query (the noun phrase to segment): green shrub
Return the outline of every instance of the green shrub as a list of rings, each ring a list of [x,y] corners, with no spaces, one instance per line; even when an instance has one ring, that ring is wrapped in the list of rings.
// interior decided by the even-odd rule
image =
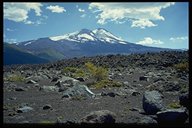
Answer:
[[[85,62],[85,67],[87,71],[91,74],[94,74],[95,70],[96,72],[96,67],[93,63],[89,62],[87,62],[86,64]]]
[[[24,82],[25,80],[25,79],[22,75],[18,74],[17,75],[15,74],[10,76],[6,79],[9,81],[14,82]]]
[[[119,87],[123,85],[123,84],[120,83],[115,81],[106,80],[102,80],[97,82],[92,86],[96,87],[96,89],[99,89],[105,87]]]
[[[183,85],[182,83],[180,92],[183,93],[188,92],[188,88],[189,90],[188,85],[184,84]]]
[[[98,67],[93,64],[89,62],[85,63],[85,66],[91,77],[92,77],[97,81],[104,80],[108,78],[108,69],[107,68],[99,67]]]
[[[74,96],[73,95],[72,100],[79,100],[79,101],[87,99],[83,96]]]
[[[43,120],[38,123],[47,124],[54,124],[56,122],[47,120]]]
[[[168,108],[173,109],[180,108],[182,106],[177,102],[173,102],[169,104],[168,103]]]
[[[72,75],[75,77],[86,77],[86,73],[81,69],[79,69]]]
[[[189,70],[189,66],[188,62],[184,62],[176,64],[175,63],[174,68],[177,69],[179,71],[184,71],[188,72]]]

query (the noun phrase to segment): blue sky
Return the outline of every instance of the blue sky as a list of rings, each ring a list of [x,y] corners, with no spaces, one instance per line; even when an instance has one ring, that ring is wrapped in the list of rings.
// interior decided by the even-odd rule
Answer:
[[[188,49],[188,40],[189,26],[188,11],[189,11],[187,2],[159,2],[129,3],[75,3],[77,2],[69,3],[40,3],[8,2],[4,2],[3,7],[4,18],[4,22],[3,33],[4,41],[12,43],[36,39],[43,37],[47,37],[61,35],[72,32],[82,30],[80,29],[86,28],[92,30],[98,28],[104,28],[112,33],[117,36],[129,42],[140,44],[148,46],[161,47],[177,49]]]

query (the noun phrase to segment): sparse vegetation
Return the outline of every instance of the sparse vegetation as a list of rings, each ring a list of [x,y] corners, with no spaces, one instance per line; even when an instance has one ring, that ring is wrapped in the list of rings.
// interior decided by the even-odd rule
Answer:
[[[24,82],[25,80],[25,79],[22,75],[18,74],[16,74],[9,76],[7,79],[7,81],[16,82]]]
[[[107,80],[106,79],[104,80],[99,81],[92,85],[98,89],[105,87],[119,87],[123,85],[124,84],[119,83],[119,82]]]
[[[89,62],[85,63],[85,66],[91,76],[92,77],[97,81],[106,80],[108,76],[108,69],[107,68],[99,67],[98,67],[93,64]]]
[[[188,72],[189,70],[189,63],[187,62],[184,62],[176,64],[175,63],[174,68],[177,69],[179,71],[183,71]]]
[[[180,102],[173,102],[169,104],[168,103],[168,108],[173,109],[180,108],[182,106],[178,103]]]
[[[185,83],[185,85],[181,85],[181,89],[180,92],[183,93],[188,92],[188,87]]]
[[[123,85],[124,84],[118,83],[120,82],[112,81],[108,80],[108,69],[100,66],[96,66],[92,63],[91,62],[87,62],[82,68],[69,67],[65,67],[62,72],[62,73],[71,77],[77,78],[78,77],[87,77],[94,80],[93,81],[89,86],[93,86],[97,88],[102,88],[106,86],[111,87],[119,87]],[[80,100],[82,98],[76,98]]]
[[[56,123],[54,121],[44,120],[40,121],[41,124],[51,124]]]
[[[85,100],[85,97],[81,96],[75,96],[71,98],[73,99],[71,100],[77,100],[82,101],[80,100]]]

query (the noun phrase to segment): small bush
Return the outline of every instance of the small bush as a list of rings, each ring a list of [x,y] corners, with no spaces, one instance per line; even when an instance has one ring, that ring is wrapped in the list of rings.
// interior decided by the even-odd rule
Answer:
[[[25,80],[26,79],[22,76],[18,74],[19,75],[14,75],[16,74],[9,76],[7,79],[7,81],[16,82],[24,82]]]
[[[189,66],[188,62],[184,62],[176,64],[175,63],[174,68],[177,69],[179,71],[184,71],[188,72],[189,70]]]
[[[168,108],[173,109],[180,108],[182,106],[177,102],[173,102],[169,104],[168,107]]]
[[[92,77],[97,81],[103,80],[107,79],[108,75],[108,71],[107,68],[99,67],[98,67],[93,64],[89,62],[88,62],[84,64],[86,65],[85,66],[91,77]]]
[[[79,69],[74,73],[74,77],[86,77],[86,73],[81,69]]]
[[[72,100],[79,100],[79,101],[87,99],[83,96],[74,96],[73,95]]]
[[[181,85],[181,89],[180,92],[183,93],[188,92],[188,88],[189,90],[188,85],[183,85],[185,84]]]
[[[54,124],[56,122],[47,120],[43,120],[41,121],[40,122],[40,123],[45,124]]]
[[[104,87],[119,87],[123,85],[123,84],[120,83],[115,81],[106,80],[102,80],[97,82],[92,86],[96,87],[96,89],[100,89]]]

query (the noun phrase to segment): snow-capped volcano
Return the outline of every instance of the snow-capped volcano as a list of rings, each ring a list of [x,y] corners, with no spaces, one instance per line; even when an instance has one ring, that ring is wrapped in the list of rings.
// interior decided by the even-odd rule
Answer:
[[[58,36],[56,36],[41,38],[35,40],[31,40],[17,43],[16,46],[26,52],[44,59],[52,61],[55,60],[59,60],[65,58],[77,57],[88,56],[100,55],[115,54],[127,54],[134,53],[155,52],[164,50],[166,49],[161,48],[157,48],[144,46],[128,42],[118,37],[106,30],[102,28],[99,28],[94,30],[84,29],[71,33]]]
[[[93,41],[98,41],[106,43],[117,43],[126,44],[126,41],[125,41],[120,38],[113,35],[113,34],[102,28],[98,28],[100,29],[96,29],[92,31],[87,29],[83,29],[80,31],[75,32],[59,36],[49,37],[52,41],[60,41],[64,40],[78,42],[83,43]]]

